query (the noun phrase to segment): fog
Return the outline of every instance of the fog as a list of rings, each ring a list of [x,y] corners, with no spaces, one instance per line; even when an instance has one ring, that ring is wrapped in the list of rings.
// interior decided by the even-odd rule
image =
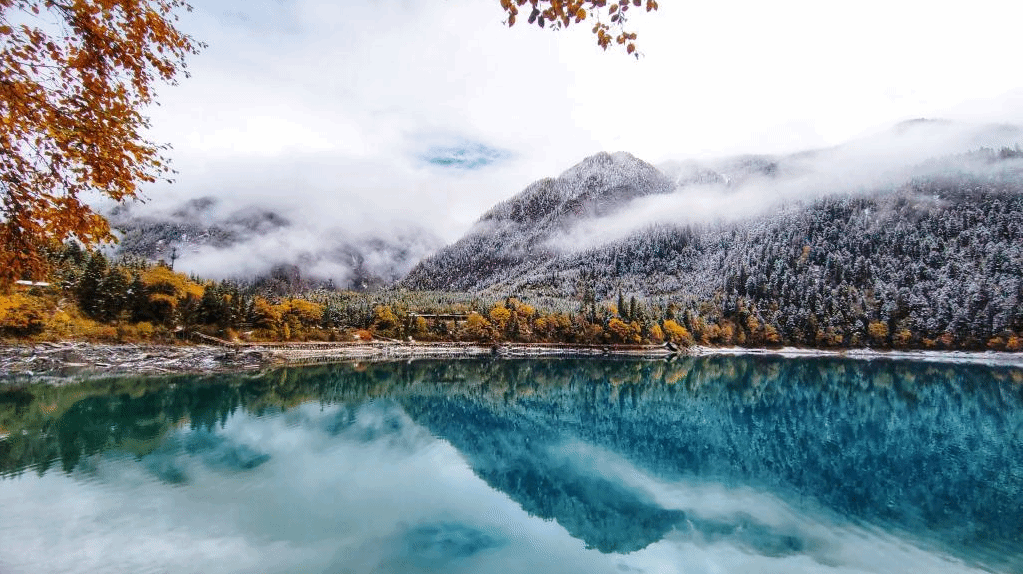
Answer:
[[[183,249],[176,268],[216,278],[262,272],[280,262],[298,262],[341,283],[352,271],[342,258],[333,257],[338,243],[399,236],[416,227],[437,238],[414,250],[426,254],[434,244],[455,241],[491,206],[599,151],[625,150],[654,163],[695,157],[700,161],[742,153],[782,154],[831,146],[914,117],[1005,119],[1008,112],[1023,109],[1011,69],[1015,52],[1013,18],[987,18],[1004,7],[980,4],[969,12],[930,4],[882,5],[836,16],[799,0],[773,5],[666,5],[653,14],[635,13],[632,22],[641,35],[639,60],[597,48],[587,28],[554,33],[525,26],[505,27],[501,10],[492,0],[430,3],[405,0],[354,0],[341,4],[319,0],[233,2],[207,1],[182,17],[181,28],[209,46],[190,60],[190,77],[158,91],[159,106],[150,109],[152,140],[170,144],[176,182],[146,187],[138,215],[172,212],[189,198],[216,197],[219,216],[250,208],[275,211],[291,223],[287,231],[222,250],[205,247]],[[725,210],[702,194],[692,199],[705,215]],[[635,206],[637,223],[661,206]],[[762,194],[749,191],[738,212]],[[792,16],[813,13],[814,26]],[[952,38],[945,32],[953,24],[960,29]],[[875,29],[869,43],[861,35]]]
[[[214,224],[245,208],[272,211],[290,222],[287,228],[222,249],[193,245],[180,248],[176,269],[215,278],[260,274],[279,263],[294,263],[321,277],[343,283],[352,271],[342,257],[333,256],[338,245],[411,237],[417,228],[421,237],[410,249],[418,257],[457,237],[491,204],[516,192],[538,175],[574,160],[576,149],[600,149],[568,116],[554,115],[535,128],[523,129],[522,114],[501,111],[518,109],[527,76],[555,91],[568,92],[558,59],[543,63],[559,37],[532,30],[505,30],[498,5],[477,1],[456,7],[403,1],[335,3],[311,0],[282,3],[269,0],[238,6],[223,1],[204,4],[182,18],[182,28],[210,45],[190,62],[190,77],[160,91],[160,106],[151,109],[153,140],[172,144],[169,154],[177,173],[173,184],[160,183],[144,189],[144,202],[131,208],[138,217],[164,218],[192,198],[215,198],[218,207],[208,216]],[[559,132],[559,142],[549,141],[547,131]]]
[[[1015,148],[1023,143],[1023,129],[1013,124],[994,124],[946,120],[915,120],[899,124],[889,129],[830,148],[776,156],[742,156],[720,159],[672,161],[661,164],[660,169],[679,183],[674,193],[645,196],[633,201],[611,216],[582,221],[550,242],[556,249],[569,252],[583,250],[621,239],[648,227],[659,225],[707,224],[736,221],[769,213],[828,195],[862,194],[895,190],[915,178],[946,174],[970,175],[986,178],[997,172],[1013,172],[1023,179],[1023,162],[1017,159],[993,163],[966,154],[983,149]]]

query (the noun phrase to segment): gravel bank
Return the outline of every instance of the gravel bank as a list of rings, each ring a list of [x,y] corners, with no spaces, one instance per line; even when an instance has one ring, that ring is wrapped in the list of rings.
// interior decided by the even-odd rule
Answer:
[[[65,377],[83,375],[129,374],[208,373],[257,370],[276,365],[321,363],[355,360],[395,360],[425,358],[516,357],[602,357],[662,358],[673,354],[668,348],[657,346],[636,346],[618,347],[522,344],[486,345],[466,343],[373,342],[360,343],[309,343],[216,345],[193,344],[173,345],[106,344],[80,342],[40,343],[32,345],[0,345],[0,381]]]

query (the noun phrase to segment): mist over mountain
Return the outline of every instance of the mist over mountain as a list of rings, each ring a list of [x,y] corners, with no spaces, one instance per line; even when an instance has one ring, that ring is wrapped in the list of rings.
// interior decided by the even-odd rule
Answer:
[[[670,193],[675,188],[670,179],[651,165],[623,152],[613,154],[601,153],[587,158],[558,177],[539,180],[514,197],[499,204],[483,215],[474,227],[459,241],[416,266],[401,284],[418,289],[445,290],[469,290],[492,285],[497,277],[509,277],[524,273],[538,265],[556,259],[558,252],[549,242],[559,235],[567,232],[580,221],[613,216],[632,200],[652,195]]]
[[[380,287],[401,278],[424,256],[438,248],[442,243],[433,233],[413,225],[380,228],[376,232],[339,229],[323,230],[275,210],[255,204],[231,208],[211,196],[186,200],[170,209],[148,210],[143,206],[121,205],[112,211],[110,219],[119,236],[117,254],[143,257],[151,261],[176,259],[180,267],[207,278],[241,280],[245,282],[265,283],[290,291],[313,285],[328,284],[360,290]]]
[[[778,157],[750,156],[701,162],[671,162],[660,171],[627,154],[602,154],[587,159],[555,180],[542,180],[487,213],[467,236],[416,266],[400,285],[417,289],[466,290],[586,301],[611,299],[619,292],[676,304],[713,322],[748,320],[776,326],[784,343],[866,345],[871,339],[867,327],[876,323],[874,342],[890,344],[896,336],[919,343],[951,335],[976,347],[1023,330],[1023,150],[1009,142],[1023,134],[1016,126],[964,126],[943,122],[918,121],[902,124],[884,134],[836,148]],[[588,193],[586,182],[602,182],[597,193]],[[578,197],[599,198],[578,209]],[[999,147],[975,147],[978,142],[995,142]]]

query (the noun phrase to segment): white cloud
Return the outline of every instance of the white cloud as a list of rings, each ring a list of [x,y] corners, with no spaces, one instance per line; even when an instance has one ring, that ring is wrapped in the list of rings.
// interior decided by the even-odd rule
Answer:
[[[605,217],[581,221],[567,232],[552,239],[552,246],[566,252],[585,250],[623,238],[652,225],[682,225],[735,220],[761,214],[796,201],[811,199],[833,194],[849,194],[894,189],[906,183],[912,177],[930,174],[950,168],[948,157],[985,147],[996,149],[1023,143],[1023,128],[1010,126],[949,121],[905,122],[877,133],[813,153],[774,157],[778,167],[772,177],[739,175],[729,160],[708,160],[702,165],[728,178],[731,184],[684,185],[673,193],[645,196],[632,201],[620,211]],[[955,165],[961,172],[986,173],[993,167],[981,162],[964,161]],[[1010,166],[1023,174],[1023,164],[1015,162],[995,166],[998,170]],[[672,170],[669,164],[662,167],[670,174]]]
[[[508,29],[497,1],[419,2],[408,0],[258,0],[241,4],[221,0],[202,3],[182,20],[182,27],[210,46],[191,60],[192,77],[160,92],[161,106],[152,110],[154,139],[172,143],[179,183],[146,190],[153,202],[211,194],[233,203],[262,202],[286,206],[316,234],[332,226],[385,227],[392,221],[420,221],[447,240],[458,238],[484,210],[541,177],[556,174],[598,150],[627,150],[648,161],[745,152],[770,153],[831,145],[904,119],[947,113],[957,117],[996,116],[1023,111],[1019,96],[991,100],[1020,86],[1015,70],[1017,7],[992,0],[963,6],[873,0],[850,7],[797,0],[774,2],[664,3],[658,12],[633,16],[643,57],[637,60],[615,52],[602,53],[585,27],[555,34],[523,25]],[[425,141],[456,140],[508,151],[507,157],[474,171],[421,165]]]

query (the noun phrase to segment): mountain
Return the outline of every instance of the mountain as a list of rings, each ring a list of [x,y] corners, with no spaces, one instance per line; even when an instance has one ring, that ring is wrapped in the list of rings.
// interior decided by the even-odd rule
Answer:
[[[467,236],[416,266],[401,284],[412,289],[483,290],[493,295],[557,299],[576,302],[609,300],[622,291],[666,308],[673,305],[692,331],[704,325],[768,325],[778,333],[780,343],[821,346],[904,345],[1003,348],[1023,332],[1023,153],[1018,146],[933,157],[913,164],[878,157],[875,173],[852,160],[864,149],[855,147],[773,158],[750,156],[713,163],[668,164],[669,176],[626,154],[593,156],[555,180],[543,180],[487,213]],[[686,217],[689,203],[719,207],[709,218]],[[883,153],[908,141],[903,125]],[[592,230],[586,241],[573,242],[587,226]],[[633,219],[625,232],[614,229]],[[623,163],[636,169],[616,171]]]
[[[442,251],[418,264],[400,284],[406,287],[425,290],[473,290],[492,285],[505,278],[515,276],[556,258],[557,252],[548,242],[558,234],[567,231],[577,222],[615,214],[632,200],[649,195],[670,193],[676,187],[671,180],[651,165],[623,152],[612,154],[603,152],[587,158],[556,178],[548,178],[535,182],[518,195],[494,207],[481,218],[466,236]]]
[[[394,282],[403,276],[421,259],[441,246],[440,239],[427,230],[414,226],[360,233],[336,229],[322,233],[273,210],[253,205],[235,209],[226,208],[215,198],[203,197],[185,201],[169,210],[154,211],[127,204],[119,206],[110,213],[110,221],[119,236],[118,255],[141,257],[148,260],[178,261],[178,268],[212,278],[231,278],[254,283],[278,292],[294,292],[330,281],[337,286],[361,290],[380,287]]]

